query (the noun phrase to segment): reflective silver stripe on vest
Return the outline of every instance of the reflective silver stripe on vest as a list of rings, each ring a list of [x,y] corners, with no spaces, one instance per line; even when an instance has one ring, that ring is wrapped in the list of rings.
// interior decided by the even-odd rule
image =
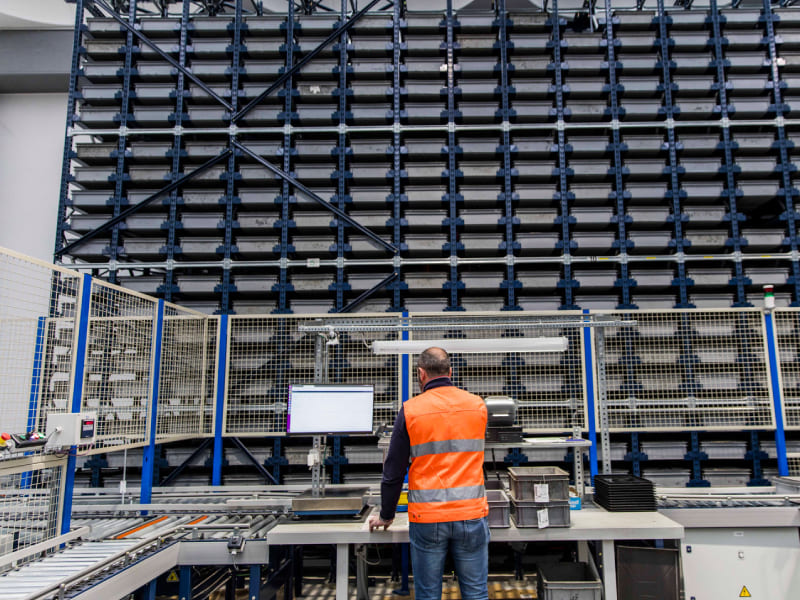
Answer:
[[[445,502],[474,499],[482,498],[486,496],[485,485],[472,486],[453,488],[425,490],[409,490],[408,495],[408,499],[409,503],[420,503]]]
[[[454,439],[452,440],[434,441],[411,446],[410,451],[411,458],[414,458],[425,455],[439,454],[455,452],[484,452],[484,439]]]

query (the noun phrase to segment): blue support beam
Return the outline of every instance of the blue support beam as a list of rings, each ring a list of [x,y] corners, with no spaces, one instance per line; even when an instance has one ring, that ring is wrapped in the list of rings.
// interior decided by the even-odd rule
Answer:
[[[692,466],[691,477],[686,487],[709,487],[710,483],[702,477],[702,467],[701,462],[708,459],[708,455],[700,450],[699,437],[699,432],[693,430],[690,435],[690,449],[684,456],[685,460],[691,461]]]
[[[26,429],[26,433],[39,430],[38,421],[39,397],[42,372],[45,333],[47,321],[45,317],[39,317],[37,321],[37,330],[33,361],[28,412]],[[30,488],[31,482],[31,472],[26,472],[21,475],[20,488],[25,489]]]
[[[181,565],[179,569],[179,594],[180,600],[192,600],[192,566]]]
[[[80,95],[77,89],[77,81],[80,69],[81,51],[81,38],[84,28],[83,22],[84,14],[84,0],[75,0],[75,21],[73,31],[73,40],[71,66],[68,88],[68,99],[64,146],[57,218],[54,253],[58,253],[62,249],[64,242],[64,232],[67,228],[66,209],[70,201],[69,195],[70,183],[73,179],[71,172],[71,160],[73,156],[72,147],[72,139],[70,132],[74,124],[77,111],[76,102]],[[59,255],[55,254],[54,259]]]
[[[778,462],[778,472],[780,476],[789,476],[789,471],[786,444],[782,392],[780,384],[780,367],[777,346],[777,339],[774,324],[774,318],[772,312],[764,312],[764,318],[767,342],[768,358],[768,363],[775,419],[775,437]]]
[[[218,486],[222,484],[223,440],[222,435],[225,397],[228,351],[228,340],[229,316],[222,314],[220,318],[219,343],[217,369],[217,384],[214,417],[214,442],[212,458],[212,486]]]
[[[171,179],[173,183],[181,177],[181,159],[185,154],[183,143],[182,128],[184,121],[189,116],[186,112],[186,101],[185,74],[183,70],[178,70],[175,92],[176,101],[174,117],[175,132],[172,148],[172,158]],[[169,266],[175,258],[178,244],[176,237],[176,232],[178,224],[177,210],[179,198],[177,189],[171,192],[168,198],[164,198],[164,204],[168,206],[166,258]],[[183,2],[180,29],[179,54],[178,61],[181,66],[186,67],[190,3]],[[179,291],[175,281],[173,267],[167,266],[163,288],[159,291],[167,301],[172,301],[175,292]]]
[[[760,447],[759,432],[754,430],[749,433],[750,443],[750,448],[745,455],[745,460],[752,460],[752,478],[748,481],[747,485],[752,487],[763,486],[769,486],[771,482],[763,477],[763,470],[761,461],[768,459],[767,453],[762,451]]]
[[[669,164],[668,169],[670,183],[669,192],[672,202],[673,239],[670,244],[678,255],[682,256],[689,243],[684,237],[683,228],[683,216],[680,199],[684,196],[680,186],[678,175],[681,168],[677,156],[677,143],[674,125],[674,121],[676,114],[673,98],[673,92],[676,88],[672,81],[671,71],[674,65],[670,57],[670,40],[667,25],[672,19],[666,14],[664,0],[658,0],[658,5],[656,19],[658,23],[660,59],[664,97],[663,113],[667,122],[667,138],[666,149],[669,155]],[[678,288],[679,302],[674,306],[678,308],[695,308],[689,301],[688,288],[692,283],[687,277],[685,263],[680,259],[677,263],[677,275],[672,285]]]
[[[248,596],[249,600],[259,600],[261,597],[261,565],[251,565],[249,569]]]
[[[77,348],[74,360],[75,367],[72,382],[71,402],[70,409],[73,413],[80,412],[82,405],[88,339],[89,319],[91,306],[92,280],[90,274],[83,274],[81,287],[79,308],[76,318],[76,330]],[[70,531],[76,461],[76,447],[72,446],[70,450],[67,461],[66,470],[66,480],[64,492],[61,529],[60,533],[65,534]]]
[[[154,474],[156,438],[161,365],[164,315],[164,299],[159,299],[157,305],[156,312],[154,316],[153,339],[153,351],[151,381],[151,405],[149,418],[148,443],[143,449],[143,454],[140,493],[140,504],[147,504],[151,503]]]

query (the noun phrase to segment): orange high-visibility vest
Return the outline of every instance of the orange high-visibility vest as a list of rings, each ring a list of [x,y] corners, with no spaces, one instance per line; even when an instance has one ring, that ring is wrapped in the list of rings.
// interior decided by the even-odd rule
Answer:
[[[431,389],[407,401],[403,408],[410,441],[411,464],[408,475],[408,513],[410,522],[428,523],[475,519],[489,515],[483,475],[485,433],[487,421],[487,410],[481,398],[453,386],[443,386]]]

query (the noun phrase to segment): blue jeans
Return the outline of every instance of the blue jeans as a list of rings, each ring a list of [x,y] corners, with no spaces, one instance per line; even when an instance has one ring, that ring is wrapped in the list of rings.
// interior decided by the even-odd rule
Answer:
[[[410,547],[416,600],[440,600],[442,595],[442,584],[445,558],[449,549],[455,564],[455,571],[459,582],[462,600],[488,600],[488,546],[490,538],[488,519],[484,517],[479,519],[434,523],[409,523]]]

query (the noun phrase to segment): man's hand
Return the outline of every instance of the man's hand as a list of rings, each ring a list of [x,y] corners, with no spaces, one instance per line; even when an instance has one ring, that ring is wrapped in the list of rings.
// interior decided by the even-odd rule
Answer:
[[[379,514],[374,514],[369,517],[368,523],[369,527],[369,531],[371,532],[375,529],[382,527],[386,530],[393,523],[393,519],[386,521],[381,518]]]

